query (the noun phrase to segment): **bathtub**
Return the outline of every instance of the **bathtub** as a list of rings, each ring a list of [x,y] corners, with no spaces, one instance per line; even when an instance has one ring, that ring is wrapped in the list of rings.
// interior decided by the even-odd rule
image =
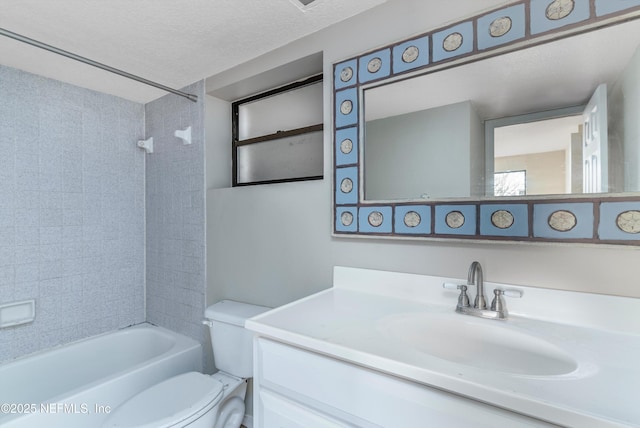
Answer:
[[[114,332],[90,338],[15,360],[0,366],[0,427],[12,428],[57,427],[74,428],[99,427],[110,411],[133,395],[164,379],[189,371],[202,371],[202,351],[200,343],[192,339],[150,324],[141,324]]]

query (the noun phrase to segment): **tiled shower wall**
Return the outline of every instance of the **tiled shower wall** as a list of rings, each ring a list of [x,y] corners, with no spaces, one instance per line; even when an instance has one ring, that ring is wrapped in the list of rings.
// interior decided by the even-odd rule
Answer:
[[[204,82],[200,81],[182,90],[198,96],[198,103],[173,95],[167,95],[146,105],[146,137],[153,137],[154,153],[147,154],[146,167],[147,251],[147,321],[192,337],[201,342],[206,343],[205,335],[207,331],[202,324],[205,306],[205,219],[204,94]],[[192,127],[192,144],[184,145],[181,140],[174,136],[174,131],[183,129]]]
[[[141,322],[145,320],[144,268],[145,234],[145,211],[144,198],[145,162],[143,153],[135,143],[144,136],[144,106],[115,97],[80,88],[13,69],[0,66],[0,303],[36,298],[36,320],[29,325],[0,329],[0,361],[103,332]]]

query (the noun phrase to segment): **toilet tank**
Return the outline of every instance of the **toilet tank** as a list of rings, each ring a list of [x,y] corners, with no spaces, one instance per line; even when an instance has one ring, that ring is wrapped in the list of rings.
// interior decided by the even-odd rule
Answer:
[[[224,300],[208,307],[205,311],[206,324],[209,325],[215,365],[217,369],[232,375],[243,378],[253,377],[253,334],[244,328],[244,323],[247,319],[272,309],[267,307],[254,305],[228,300]]]

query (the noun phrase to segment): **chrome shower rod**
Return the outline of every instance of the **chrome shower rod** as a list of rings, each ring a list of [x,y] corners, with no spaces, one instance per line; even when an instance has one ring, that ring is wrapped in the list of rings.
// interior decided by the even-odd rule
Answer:
[[[193,102],[197,102],[198,96],[183,92],[129,73],[118,69],[92,60],[87,58],[58,48],[4,29],[0,27],[0,34],[13,39],[66,57],[104,70],[121,76],[162,90],[188,99]]]

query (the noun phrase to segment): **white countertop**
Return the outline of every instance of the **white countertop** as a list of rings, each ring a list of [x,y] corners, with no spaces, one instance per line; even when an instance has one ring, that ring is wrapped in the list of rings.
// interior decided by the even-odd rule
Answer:
[[[567,292],[499,284],[504,288],[515,288],[524,292],[522,299],[506,300],[511,315],[507,321],[487,320],[454,313],[458,293],[441,289],[442,282],[466,282],[458,279],[336,267],[332,288],[247,320],[246,327],[263,336],[306,349],[478,400],[560,425],[580,427],[609,427],[640,426],[640,299]],[[463,317],[465,323],[493,323],[497,335],[508,330],[540,338],[563,351],[577,361],[577,369],[569,373],[551,376],[517,374],[457,363],[436,357],[410,346],[388,331],[386,321],[407,315],[414,316],[428,314],[440,317]],[[488,297],[498,284],[486,282],[485,292]]]

